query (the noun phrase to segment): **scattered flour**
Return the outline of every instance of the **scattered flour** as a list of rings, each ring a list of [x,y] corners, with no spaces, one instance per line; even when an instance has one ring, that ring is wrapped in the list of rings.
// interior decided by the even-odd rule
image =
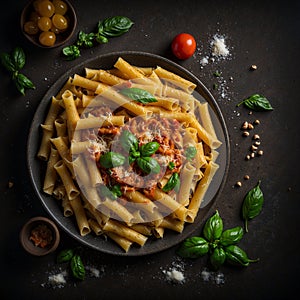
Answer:
[[[64,287],[67,281],[66,282],[67,271],[62,271],[62,272],[54,274],[49,275],[48,278],[48,282],[46,283],[52,287],[56,288],[60,288]],[[41,285],[43,286],[43,287],[47,285],[45,283]]]
[[[177,270],[174,268],[168,271],[163,271],[163,273],[165,273],[167,277],[167,280],[180,283],[184,282],[185,279],[184,274],[182,271]]]
[[[89,272],[92,277],[99,278],[100,276],[100,270],[94,267],[90,266],[86,266],[85,268],[88,272],[89,270]],[[102,267],[101,271],[104,272],[104,270]]]
[[[224,284],[225,282],[225,278],[224,274],[220,272],[216,272],[210,271],[209,270],[205,268],[205,270],[204,268],[200,274],[203,281],[208,282],[213,282],[217,284],[217,285]]]
[[[72,280],[69,279],[73,276],[68,274],[67,270],[62,270],[61,268],[57,269],[54,272],[54,270],[47,272],[49,274],[46,282],[45,282],[41,284],[42,287],[53,288],[53,289],[57,288],[61,288],[65,287],[68,283],[72,284]],[[88,266],[85,266],[86,273],[86,277],[93,278],[100,278],[101,273],[104,273],[104,266],[99,269],[93,266],[86,265]]]
[[[230,57],[230,52],[228,47],[225,42],[225,36],[219,34],[215,34],[211,40],[209,44],[210,48],[210,53],[202,57],[200,61],[200,64],[202,68],[211,62],[213,62],[218,59],[225,59],[229,57]]]
[[[185,282],[184,267],[184,262],[179,258],[177,258],[176,261],[173,261],[171,267],[170,267],[166,270],[162,270],[162,273],[165,274],[166,278],[168,282],[183,284]]]
[[[223,36],[215,35],[213,38],[212,42],[211,40],[212,52],[212,56],[225,57],[227,57],[230,53],[228,48],[225,43],[225,39]]]

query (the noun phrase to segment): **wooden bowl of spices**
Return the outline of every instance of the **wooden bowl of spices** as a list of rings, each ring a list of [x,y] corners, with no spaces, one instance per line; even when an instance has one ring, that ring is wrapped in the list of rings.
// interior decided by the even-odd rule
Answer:
[[[60,240],[60,236],[59,231],[55,223],[46,217],[38,216],[31,219],[25,223],[21,230],[20,235],[20,241],[24,249],[30,254],[38,256],[42,256],[50,253],[56,250]]]

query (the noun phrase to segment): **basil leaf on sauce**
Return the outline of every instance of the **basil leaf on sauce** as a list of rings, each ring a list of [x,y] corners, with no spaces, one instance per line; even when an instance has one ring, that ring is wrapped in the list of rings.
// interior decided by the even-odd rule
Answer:
[[[160,172],[160,166],[156,159],[149,157],[138,157],[136,161],[139,167],[147,174],[151,173],[155,173],[156,174]]]
[[[140,151],[141,155],[145,157],[146,156],[150,156],[152,155],[159,149],[160,145],[158,142],[149,142],[145,144],[140,147]]]
[[[135,135],[133,135],[130,131],[126,130],[124,130],[121,135],[120,137],[120,141],[122,146],[124,150],[129,151],[136,152],[138,149],[138,140]]]
[[[123,165],[125,161],[125,157],[122,154],[115,152],[110,151],[100,156],[99,162],[102,167],[107,168],[111,168]]]

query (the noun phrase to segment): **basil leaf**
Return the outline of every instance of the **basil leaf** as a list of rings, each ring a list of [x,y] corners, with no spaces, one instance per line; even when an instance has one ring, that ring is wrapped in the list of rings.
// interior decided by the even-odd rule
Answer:
[[[169,161],[168,167],[171,171],[172,170],[175,168],[175,164],[172,160],[170,163]]]
[[[203,233],[205,238],[210,242],[214,242],[215,240],[220,238],[223,231],[223,222],[217,210],[214,215],[207,220],[204,226]]]
[[[101,44],[105,44],[108,43],[108,38],[105,37],[101,35],[97,34],[96,33],[96,38],[95,38],[97,42]]]
[[[236,244],[242,239],[244,232],[242,227],[239,226],[223,231],[219,241],[221,246],[227,246],[231,245]]]
[[[157,102],[156,98],[150,93],[148,91],[138,88],[125,88],[121,90],[120,89],[120,93],[125,96],[135,101],[145,104],[153,102]]]
[[[208,253],[209,249],[209,244],[204,238],[200,237],[192,237],[185,239],[184,242],[183,242],[176,252],[180,256],[186,258],[197,258],[201,256],[203,256]]]
[[[151,173],[155,173],[156,174],[160,172],[160,166],[156,159],[155,159],[151,157],[140,157],[136,159],[138,166],[147,174]]]
[[[180,181],[178,173],[173,173],[165,185],[162,189],[164,192],[168,192],[174,189],[175,187],[180,185]]]
[[[117,185],[113,185],[111,188],[111,192],[117,197],[121,197],[122,195],[122,193],[121,188],[119,184],[115,184]]]
[[[263,205],[264,199],[263,193],[261,189],[260,190],[260,185],[261,181],[259,181],[257,185],[247,193],[244,199],[242,206],[242,215],[245,222],[245,229],[247,233],[248,231],[248,220],[252,219],[260,214]]]
[[[250,262],[256,262],[260,259],[254,259],[256,260],[249,259],[246,252],[242,249],[236,245],[232,245],[225,247],[226,261],[231,264],[233,265],[240,266],[244,266],[244,267],[248,266]]]
[[[125,157],[122,154],[110,151],[100,156],[99,162],[102,167],[107,168],[111,168],[123,165],[125,161]]]
[[[1,63],[7,70],[7,71],[11,72],[15,72],[17,70],[13,61],[10,55],[11,54],[5,53],[1,53],[0,57],[1,59]]]
[[[98,23],[98,35],[104,37],[116,37],[121,35],[127,32],[131,28],[134,23],[128,18],[123,16],[116,16],[105,19],[101,22]]]
[[[138,151],[132,150],[131,149],[130,154],[128,159],[129,165],[133,163],[137,158],[141,156],[141,153]]]
[[[257,94],[253,94],[253,95],[247,98],[238,104],[237,106],[239,106],[243,104],[247,107],[255,111],[266,111],[273,110],[273,108],[267,98],[261,95]]]
[[[149,142],[145,144],[140,147],[140,152],[142,156],[150,156],[154,154],[158,149],[160,146],[161,145],[157,142]]]
[[[67,58],[67,60],[73,60],[79,57],[80,57],[81,53],[80,55],[80,50],[78,46],[74,45],[71,45],[63,48],[62,52]]]
[[[25,87],[21,84],[23,83],[20,83],[17,79],[16,77],[14,80],[15,86],[16,86],[18,91],[23,95],[25,95]]]
[[[195,157],[197,153],[197,149],[193,146],[189,146],[185,151],[185,155],[187,159],[187,160],[191,160],[192,159]]]
[[[138,149],[138,140],[135,135],[133,135],[130,131],[126,130],[124,130],[121,135],[120,137],[120,141],[122,146],[124,150],[129,151],[137,151]]]
[[[110,199],[115,200],[119,197],[122,196],[122,192],[120,186],[121,185],[117,185],[119,184],[115,185],[110,188],[107,187],[103,185],[100,186],[100,192],[101,196],[106,197]]]
[[[76,43],[77,46],[83,46],[89,48],[93,47],[93,41],[95,37],[95,34],[93,33],[87,33],[89,34],[82,32],[84,31],[80,31],[78,35],[78,39]]]
[[[217,270],[218,269],[223,265],[226,259],[226,254],[223,248],[215,248],[210,256],[210,261],[213,268]]]
[[[74,255],[74,250],[72,249],[66,249],[64,250],[63,250],[59,253],[57,257],[57,261],[58,263],[62,263],[70,261]]]
[[[13,50],[12,55],[12,59],[16,70],[20,70],[24,67],[25,63],[25,54],[22,48],[21,47],[17,47]]]
[[[80,280],[84,280],[85,276],[85,269],[82,261],[79,255],[74,255],[71,260],[70,264],[72,272],[72,275],[76,278]]]
[[[20,85],[21,85],[25,88],[28,88],[35,89],[35,87],[31,80],[23,74],[22,73],[18,73],[16,78]]]

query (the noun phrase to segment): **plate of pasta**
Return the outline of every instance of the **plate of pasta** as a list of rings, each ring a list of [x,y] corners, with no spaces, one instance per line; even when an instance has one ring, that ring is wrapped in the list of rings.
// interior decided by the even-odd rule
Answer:
[[[27,157],[29,172],[34,189],[46,210],[59,225],[74,238],[87,246],[106,253],[131,256],[151,254],[174,246],[198,229],[218,199],[226,178],[229,162],[229,140],[225,122],[220,109],[209,91],[198,78],[181,66],[161,56],[142,52],[127,51],[107,54],[88,60],[69,70],[51,86],[39,105],[33,119],[28,138]]]

